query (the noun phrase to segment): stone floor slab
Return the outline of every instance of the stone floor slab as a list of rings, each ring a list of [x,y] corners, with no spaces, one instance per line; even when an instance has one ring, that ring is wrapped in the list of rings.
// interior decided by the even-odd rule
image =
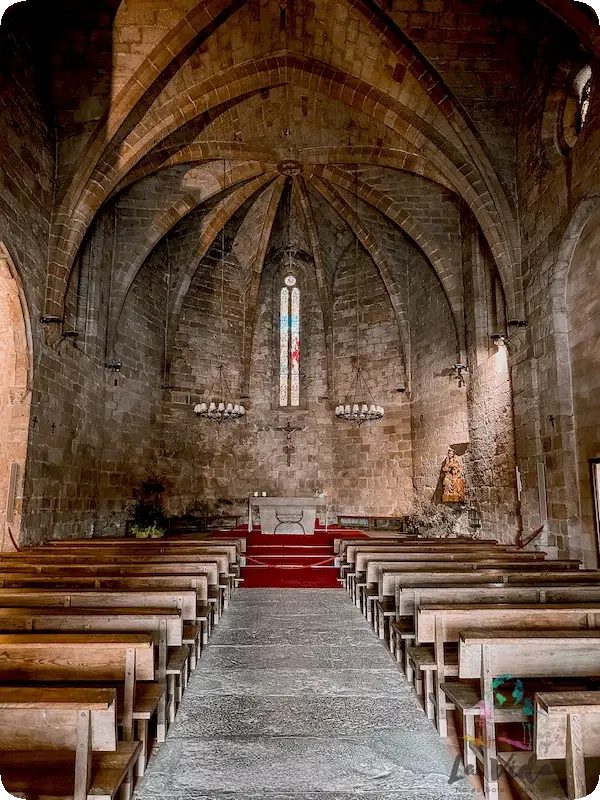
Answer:
[[[476,795],[464,780],[449,784],[454,763],[386,649],[342,590],[239,590],[201,658],[165,743],[158,748],[136,793],[136,800],[394,800],[465,800]]]
[[[388,653],[374,640],[373,644],[367,644],[360,648],[344,646],[312,645],[267,645],[225,646],[214,645],[208,648],[200,664],[200,671],[239,668],[329,669],[335,668],[344,669],[354,669],[360,664],[369,669],[380,669],[388,667],[393,663]]]
[[[214,644],[220,646],[245,646],[256,644],[263,646],[283,645],[288,646],[296,641],[301,641],[303,646],[313,646],[328,645],[358,647],[372,647],[375,643],[372,636],[362,628],[354,630],[337,627],[330,629],[321,630],[313,628],[298,628],[293,623],[269,630],[265,625],[255,628],[224,628],[219,630],[215,637]]]
[[[473,800],[473,793],[471,789],[463,784],[441,789],[432,789],[402,790],[390,792],[361,792],[360,794],[344,792],[291,793],[278,791],[274,792],[269,792],[262,790],[258,793],[244,791],[240,792],[223,792],[171,794],[165,794],[165,800],[356,800],[360,798],[364,800]],[[138,800],[155,800],[154,796],[141,794]]]
[[[421,732],[431,724],[419,713],[416,701],[410,702],[410,698],[329,697],[301,695],[293,697],[194,697],[180,710],[172,732],[172,737],[241,736],[345,736],[375,730],[395,730],[400,726],[405,733]]]
[[[196,696],[214,695],[226,697],[231,695],[242,696],[258,696],[285,697],[298,695],[323,696],[393,697],[399,695],[412,695],[412,690],[405,681],[401,679],[396,667],[392,665],[385,669],[321,669],[317,670],[301,669],[233,669],[214,671],[202,671],[202,680],[192,680],[187,690],[186,699]]]
[[[389,791],[425,789],[448,790],[452,766],[451,760],[443,755],[431,732],[419,735],[413,732],[397,737],[396,750],[379,746],[378,736],[348,737],[289,737],[267,736],[216,738],[169,738],[152,763],[144,781],[144,796],[162,798],[170,794],[228,790],[236,792],[348,792]]]
[[[318,613],[313,609],[302,612],[291,610],[286,613],[273,609],[267,612],[259,622],[256,618],[256,609],[248,609],[234,616],[225,615],[219,625],[217,631],[238,629],[271,630],[289,629],[292,624],[297,631],[310,630],[336,630],[343,626],[350,630],[370,631],[369,625],[363,617],[357,613],[353,605],[334,611],[324,610]]]

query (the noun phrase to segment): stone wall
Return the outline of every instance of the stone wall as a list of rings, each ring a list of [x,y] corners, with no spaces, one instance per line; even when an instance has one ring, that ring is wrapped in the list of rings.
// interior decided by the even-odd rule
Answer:
[[[596,546],[594,539],[595,514],[590,473],[590,460],[600,458],[600,404],[598,400],[600,385],[600,295],[597,290],[600,285],[600,214],[596,213],[587,223],[573,255],[567,283],[567,310],[569,350],[571,368],[576,449],[582,529],[582,543],[584,551],[594,553]]]
[[[30,373],[30,343],[22,292],[14,267],[7,255],[0,250],[0,429],[2,433],[0,439],[0,535],[2,539],[1,549],[10,549],[10,535],[16,535],[20,529],[22,513],[22,493],[26,464],[31,396],[28,386]]]
[[[559,554],[582,557],[589,566],[597,561],[596,535],[589,512],[590,474],[584,460],[598,453],[594,435],[586,424],[577,432],[570,361],[569,327],[567,320],[567,283],[575,249],[583,230],[597,210],[597,188],[600,175],[600,129],[597,122],[600,111],[600,93],[593,89],[587,121],[572,149],[561,145],[562,110],[574,73],[590,62],[596,75],[598,64],[577,48],[575,41],[549,24],[545,28],[526,80],[518,137],[517,182],[521,215],[526,332],[514,330],[509,340],[513,378],[518,463],[523,477],[523,524],[526,534],[540,529],[544,511],[538,503],[538,477],[540,466],[545,472],[548,521],[538,541],[545,547],[555,548]],[[597,295],[597,286],[591,273],[577,278],[577,293],[591,297]],[[593,373],[596,367],[588,363],[585,367]]]
[[[511,380],[508,361],[509,355],[506,344],[496,345],[492,339],[492,335],[504,335],[506,331],[506,314],[501,282],[486,244],[472,218],[467,215],[462,224],[467,355],[468,366],[469,446],[467,461],[467,497],[474,514],[473,522],[481,526],[482,535],[509,543],[514,543],[519,527],[516,487],[514,423]]]
[[[243,337],[243,300],[240,290],[243,284],[237,261],[228,255],[225,262],[223,346],[221,350],[221,259],[210,260],[197,273],[187,297],[176,338],[171,376],[173,386],[164,405],[164,450],[168,490],[168,511],[178,515],[202,505],[243,514],[246,510],[244,500],[252,491],[267,491],[270,495],[313,494],[318,489],[331,492],[331,423],[328,410],[323,331],[312,265],[296,261],[269,264],[260,291],[259,308],[252,344],[250,396],[243,400],[249,411],[244,419],[222,426],[193,416],[193,405],[219,389],[219,366],[223,355],[223,373],[236,401],[240,396]],[[301,293],[302,368],[301,405],[300,409],[280,409],[278,405],[278,305],[281,283],[288,269],[297,275]],[[289,468],[285,451],[286,435],[277,429],[288,424],[302,429],[293,435],[294,450]]]
[[[460,387],[453,365],[459,363],[460,356],[457,335],[448,303],[437,277],[422,255],[407,248],[405,252],[409,274],[411,350],[411,378],[410,389],[412,428],[413,472],[414,489],[418,497],[425,501],[441,501],[441,467],[450,445],[457,445],[457,452],[463,456],[468,446],[467,395],[466,383]]]
[[[365,257],[364,251],[352,248],[345,262],[338,267],[334,287],[334,355],[336,395],[335,404],[351,402],[355,392],[357,353],[362,374],[372,397],[366,396],[367,387],[359,386],[358,393],[367,404],[374,403],[386,408],[383,420],[358,427],[345,421],[333,421],[335,501],[341,511],[378,514],[407,513],[412,499],[412,461],[410,427],[410,406],[405,396],[397,391],[404,383],[403,363],[398,326],[385,287],[372,261]],[[357,291],[359,296],[358,321],[356,306]]]

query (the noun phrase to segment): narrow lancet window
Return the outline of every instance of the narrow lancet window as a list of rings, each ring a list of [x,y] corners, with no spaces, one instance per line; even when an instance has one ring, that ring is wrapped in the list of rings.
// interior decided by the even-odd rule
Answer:
[[[298,407],[300,403],[300,291],[296,285],[296,278],[292,275],[288,275],[285,279],[285,286],[281,289],[280,298],[280,382],[279,391],[280,399],[279,403],[281,407]]]

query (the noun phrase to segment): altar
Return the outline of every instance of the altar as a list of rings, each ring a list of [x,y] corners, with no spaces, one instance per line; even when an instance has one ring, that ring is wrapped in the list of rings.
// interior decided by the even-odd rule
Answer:
[[[326,506],[326,499],[312,497],[308,498],[288,497],[259,497],[250,497],[250,515],[253,507],[258,507],[260,518],[261,530],[262,534],[314,534],[317,508]]]

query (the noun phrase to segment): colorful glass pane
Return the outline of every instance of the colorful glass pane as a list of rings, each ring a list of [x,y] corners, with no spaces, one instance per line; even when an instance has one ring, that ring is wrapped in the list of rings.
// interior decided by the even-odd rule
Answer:
[[[285,279],[285,283],[287,287],[292,287],[296,285],[296,278],[292,275],[288,275]]]
[[[292,289],[291,306],[291,319],[290,323],[291,341],[290,362],[291,360],[291,405],[298,407],[300,402],[300,296],[300,292],[298,288]]]
[[[289,360],[289,342],[290,336],[289,313],[289,291],[286,287],[281,290],[280,303],[280,401],[280,406],[288,406],[288,401]]]

